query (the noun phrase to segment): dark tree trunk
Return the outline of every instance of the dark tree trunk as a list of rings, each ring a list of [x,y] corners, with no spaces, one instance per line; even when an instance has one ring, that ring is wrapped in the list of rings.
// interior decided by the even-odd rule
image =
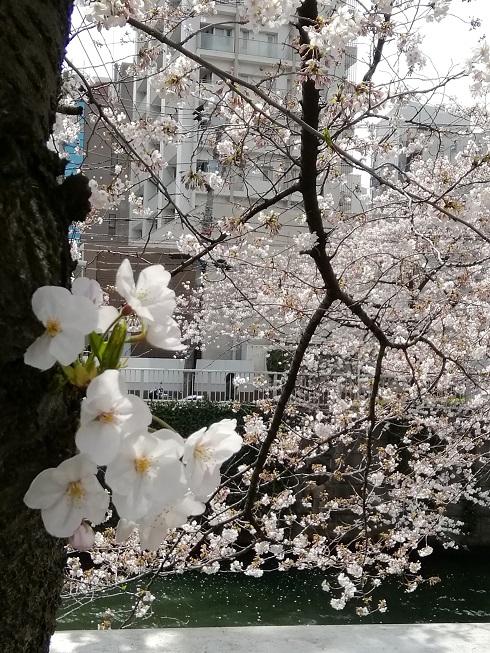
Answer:
[[[61,64],[67,37],[72,0],[0,0],[1,39],[0,113],[0,332],[2,340],[0,356],[0,647],[2,653],[47,652],[59,602],[64,561],[63,542],[46,535],[38,511],[26,509],[22,499],[33,477],[44,468],[55,466],[64,458],[72,454],[74,430],[78,404],[77,397],[62,385],[56,373],[52,371],[42,373],[23,365],[23,351],[43,329],[32,314],[30,304],[32,292],[41,285],[68,285],[71,267],[67,238],[68,213],[66,185],[59,185],[60,161],[45,146],[55,117]]]

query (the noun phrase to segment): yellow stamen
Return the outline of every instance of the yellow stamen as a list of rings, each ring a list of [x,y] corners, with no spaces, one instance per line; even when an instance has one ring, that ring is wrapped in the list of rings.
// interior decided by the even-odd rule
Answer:
[[[81,481],[75,481],[69,483],[66,492],[72,501],[80,501],[84,498],[86,493]]]
[[[46,326],[46,330],[47,334],[51,337],[53,337],[59,334],[62,330],[60,322],[55,318],[49,318],[47,321]]]
[[[111,411],[107,411],[109,412],[104,412],[100,413],[97,417],[97,420],[104,423],[112,423],[115,421],[115,417],[113,412]]]
[[[203,462],[209,461],[211,458],[211,454],[208,448],[207,449],[204,445],[200,444],[195,447],[194,452],[194,457]]]
[[[151,466],[151,460],[147,457],[143,456],[134,460],[134,466],[137,473],[141,474],[145,474]]]

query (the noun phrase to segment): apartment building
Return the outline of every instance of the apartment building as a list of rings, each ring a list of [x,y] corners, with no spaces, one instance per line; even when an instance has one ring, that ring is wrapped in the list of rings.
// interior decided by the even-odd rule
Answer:
[[[155,89],[152,76],[141,78],[131,75],[127,63],[116,69],[115,80],[98,94],[111,93],[111,105],[115,104],[133,120],[170,115],[180,123],[185,137],[178,145],[159,145],[167,165],[160,174],[160,181],[167,193],[162,192],[150,177],[134,166],[129,170],[135,202],[123,202],[117,210],[109,211],[100,225],[95,225],[83,234],[82,243],[87,275],[98,279],[103,286],[110,285],[123,254],[128,255],[138,264],[138,253],[145,249],[145,259],[175,268],[176,247],[173,240],[186,232],[179,214],[184,214],[202,232],[212,233],[214,224],[221,218],[240,215],[253,203],[283,190],[297,178],[298,172],[284,153],[266,146],[248,151],[247,167],[233,166],[226,168],[219,163],[215,144],[225,137],[227,127],[207,97],[219,88],[218,79],[203,66],[194,71],[192,97],[184,104],[175,97],[160,98]],[[288,25],[254,32],[242,24],[242,3],[231,0],[216,3],[217,12],[207,18],[195,17],[183,22],[172,36],[177,42],[189,38],[184,45],[202,58],[254,85],[281,101],[288,101],[293,90],[299,58],[291,43],[296,30]],[[116,165],[126,165],[103,125],[99,123],[86,134],[87,153],[83,171],[103,184],[113,176]],[[205,350],[203,357],[233,367],[230,361],[247,360],[250,369],[265,369],[267,342],[258,341],[246,343],[223,342]],[[343,180],[330,183],[324,191],[332,193],[339,208],[347,212],[356,208],[356,194],[361,181],[348,165],[342,165]],[[283,227],[276,238],[278,247],[293,233],[304,228],[298,225],[296,218],[301,211],[301,196],[297,192],[276,205]],[[193,186],[188,183],[188,171],[218,172],[226,179],[222,190],[213,190],[202,185]],[[342,63],[331,73],[334,80],[354,79],[356,49],[354,45],[346,51]],[[196,265],[186,276],[191,283],[200,275]],[[162,351],[148,354],[162,356]]]
[[[114,289],[116,272],[123,259],[129,258],[136,276],[144,268],[151,264],[161,264],[171,270],[178,266],[185,257],[181,253],[154,245],[142,246],[129,242],[130,218],[129,202],[126,195],[121,201],[107,210],[99,212],[96,220],[80,229],[77,225],[70,225],[69,240],[75,242],[80,258],[75,275],[80,275],[97,280],[108,296],[111,304],[119,308],[121,299]],[[64,148],[68,159],[66,174],[74,174],[80,170],[90,179],[95,180],[103,189],[112,183],[117,173],[122,177],[131,174],[129,159],[117,142],[112,132],[100,117],[100,108],[107,108],[124,113],[131,120],[134,115],[132,93],[133,85],[132,78],[128,76],[129,64],[123,64],[115,69],[114,79],[101,79],[91,89],[96,104],[84,103],[79,121],[80,131],[75,142],[66,144]],[[131,355],[152,358],[172,358],[174,353],[156,349],[143,343],[131,346]],[[184,292],[184,285],[195,282],[196,270],[191,267],[172,280],[171,287],[178,293]]]
[[[176,145],[161,145],[162,156],[168,164],[160,173],[160,180],[167,192],[166,196],[145,173],[133,168],[134,191],[140,203],[129,210],[129,243],[137,247],[145,243],[167,250],[172,250],[173,240],[186,232],[179,214],[185,215],[201,233],[212,234],[214,224],[221,218],[241,215],[249,207],[262,198],[268,198],[288,187],[298,177],[298,170],[285,153],[266,145],[248,150],[246,168],[220,165],[216,144],[226,136],[227,127],[212,102],[206,101],[219,87],[219,79],[203,66],[193,72],[193,95],[182,104],[177,97],[168,96],[163,99],[157,94],[152,77],[135,79],[133,87],[133,111],[136,116],[153,118],[168,114],[178,121],[186,138]],[[255,33],[242,23],[242,3],[231,0],[216,2],[216,13],[206,18],[196,16],[182,23],[172,36],[178,42],[186,39],[185,46],[207,61],[258,87],[278,100],[287,102],[291,96],[299,62],[298,54],[291,44],[298,31],[288,24],[275,29],[264,28]],[[222,342],[217,346],[207,346],[203,355],[206,359],[248,359],[253,369],[264,369],[267,349],[265,341],[245,343]],[[345,212],[357,209],[361,177],[354,175],[351,166],[344,164],[341,171],[343,180],[329,183],[324,190],[333,194],[338,207]],[[296,193],[276,204],[274,208],[280,215],[282,228],[276,240],[278,248],[295,232],[304,228],[298,225],[296,218],[301,211],[301,195]],[[333,80],[354,80],[356,49],[355,44],[347,50],[341,63],[332,73]],[[219,172],[226,184],[218,191],[202,185],[189,185],[189,170],[205,173]],[[325,94],[336,90],[335,84]]]
[[[131,216],[129,240],[136,243],[149,240],[165,246],[169,230],[175,237],[182,229],[178,216],[179,211],[192,217],[197,226],[212,228],[212,222],[226,216],[239,215],[256,200],[281,191],[297,176],[297,172],[283,153],[266,146],[257,151],[247,153],[247,170],[241,170],[239,166],[226,168],[219,163],[215,144],[226,135],[227,127],[214,109],[213,103],[205,101],[208,93],[216,90],[218,79],[203,66],[194,72],[195,89],[191,101],[180,107],[177,98],[161,99],[156,92],[151,77],[135,81],[133,90],[134,110],[138,115],[154,117],[164,114],[176,117],[187,137],[177,146],[162,146],[162,153],[169,165],[161,172],[161,181],[172,198],[174,205],[157,189],[154,182],[135,172],[135,181],[142,180],[137,191],[143,206],[151,213],[138,220],[137,211]],[[276,29],[262,29],[255,33],[241,23],[242,7],[240,2],[216,2],[217,13],[207,18],[199,17],[192,18],[182,24],[173,35],[177,42],[192,34],[196,34],[185,43],[186,47],[207,61],[257,86],[263,91],[282,101],[290,96],[298,63],[298,56],[291,44],[296,29],[287,25]],[[205,172],[219,172],[226,178],[225,186],[219,191],[210,192],[206,187],[188,187],[187,176],[189,169]],[[360,183],[347,165],[342,172],[352,176],[347,183],[335,184],[329,190],[346,210],[352,200],[346,196]],[[356,50],[354,45],[345,55],[343,62],[332,74],[339,79],[352,78]],[[288,222],[288,208],[297,207],[300,198],[297,194],[279,203],[278,208],[284,221]]]
[[[431,158],[447,157],[452,163],[457,153],[462,151],[467,144],[470,137],[479,139],[480,135],[474,133],[474,129],[469,119],[438,105],[423,104],[418,102],[411,102],[392,111],[377,123],[372,125],[373,134],[379,146],[377,155],[373,158],[373,165],[382,172],[387,173],[397,169],[400,176],[409,171],[413,161],[416,157]],[[378,193],[379,183],[376,179],[371,178],[371,192]]]

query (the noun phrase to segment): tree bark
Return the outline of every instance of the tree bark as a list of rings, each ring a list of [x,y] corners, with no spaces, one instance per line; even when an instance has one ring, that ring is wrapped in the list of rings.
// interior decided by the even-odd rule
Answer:
[[[43,469],[55,466],[73,453],[78,397],[61,383],[57,371],[40,372],[23,364],[23,352],[43,329],[30,310],[33,290],[43,285],[68,285],[72,268],[67,237],[67,227],[73,216],[66,213],[70,201],[79,207],[81,217],[87,208],[88,191],[73,200],[70,185],[58,183],[63,170],[58,157],[45,147],[53,124],[57,104],[61,64],[67,39],[72,0],[1,0],[0,7],[2,30],[0,49],[2,68],[0,84],[0,332],[3,340],[0,352],[0,582],[1,589],[0,652],[48,652],[62,585],[64,559],[63,542],[48,535],[43,528],[39,511],[27,510],[22,499],[34,477]]]

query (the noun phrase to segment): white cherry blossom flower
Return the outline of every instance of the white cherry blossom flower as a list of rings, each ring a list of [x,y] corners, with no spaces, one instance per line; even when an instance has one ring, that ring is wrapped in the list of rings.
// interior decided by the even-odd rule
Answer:
[[[118,370],[110,369],[93,379],[87,389],[86,396],[81,403],[80,426],[76,435],[76,443],[81,452],[85,453],[98,465],[106,465],[112,461],[118,453],[122,438],[126,435],[143,430],[152,422],[151,413],[146,403],[138,397],[127,394],[124,382]]]
[[[189,494],[178,501],[171,504],[164,505],[156,516],[148,517],[142,522],[139,528],[140,541],[142,548],[154,551],[158,548],[166,536],[169,530],[176,528],[185,524],[188,517],[202,514],[205,509],[205,505],[201,502],[197,501],[191,494]]]
[[[80,296],[88,298],[94,305],[97,309],[97,324],[94,330],[99,333],[104,333],[117,318],[119,313],[115,307],[103,304],[104,300],[104,294],[100,285],[96,280],[85,277],[79,277],[72,282],[72,294],[76,296]]]
[[[41,510],[42,519],[47,532],[56,537],[71,537],[81,525],[83,518],[95,524],[101,523],[104,519],[109,503],[109,496],[104,490],[96,478],[97,466],[83,454],[79,454],[62,462],[57,468],[49,468],[38,474],[31,484],[24,498],[24,502],[28,507]]]
[[[125,259],[121,264],[116,274],[116,290],[126,301],[131,308],[141,319],[162,323],[173,313],[176,305],[174,291],[167,287],[171,277],[162,265],[153,265],[141,271],[135,284],[132,268],[129,260]]]
[[[224,419],[206,428],[201,429],[188,437],[185,443],[183,459],[185,466],[186,475],[190,488],[198,498],[204,498],[210,496],[218,487],[220,480],[219,466],[240,449],[242,445],[242,439],[236,432],[236,420]]]
[[[117,541],[123,541],[137,528],[139,532],[141,547],[152,551],[157,550],[165,538],[169,530],[176,528],[185,524],[189,516],[199,515],[203,513],[205,509],[205,505],[201,502],[197,501],[191,494],[187,494],[186,496],[172,503],[159,507],[156,516],[150,509],[150,515],[145,518],[138,524],[125,519],[121,519],[118,525],[116,535]]]
[[[113,501],[120,517],[136,521],[146,516],[157,501],[166,504],[183,497],[187,490],[183,468],[180,458],[183,447],[176,437],[181,437],[171,431],[163,429],[154,433],[133,434],[124,438],[117,456],[107,467],[106,481],[113,491]]]
[[[169,317],[161,323],[151,322],[147,324],[146,340],[151,345],[163,349],[174,351],[179,351],[187,348],[181,342],[181,333],[176,321]]]
[[[32,298],[32,307],[35,315],[45,327],[45,332],[33,342],[24,354],[24,363],[42,370],[48,369],[58,362],[65,366],[73,363],[83,350],[85,342],[85,336],[94,330],[97,324],[97,312],[93,303],[85,297],[73,296],[66,288],[54,286],[43,286],[35,291]]]

